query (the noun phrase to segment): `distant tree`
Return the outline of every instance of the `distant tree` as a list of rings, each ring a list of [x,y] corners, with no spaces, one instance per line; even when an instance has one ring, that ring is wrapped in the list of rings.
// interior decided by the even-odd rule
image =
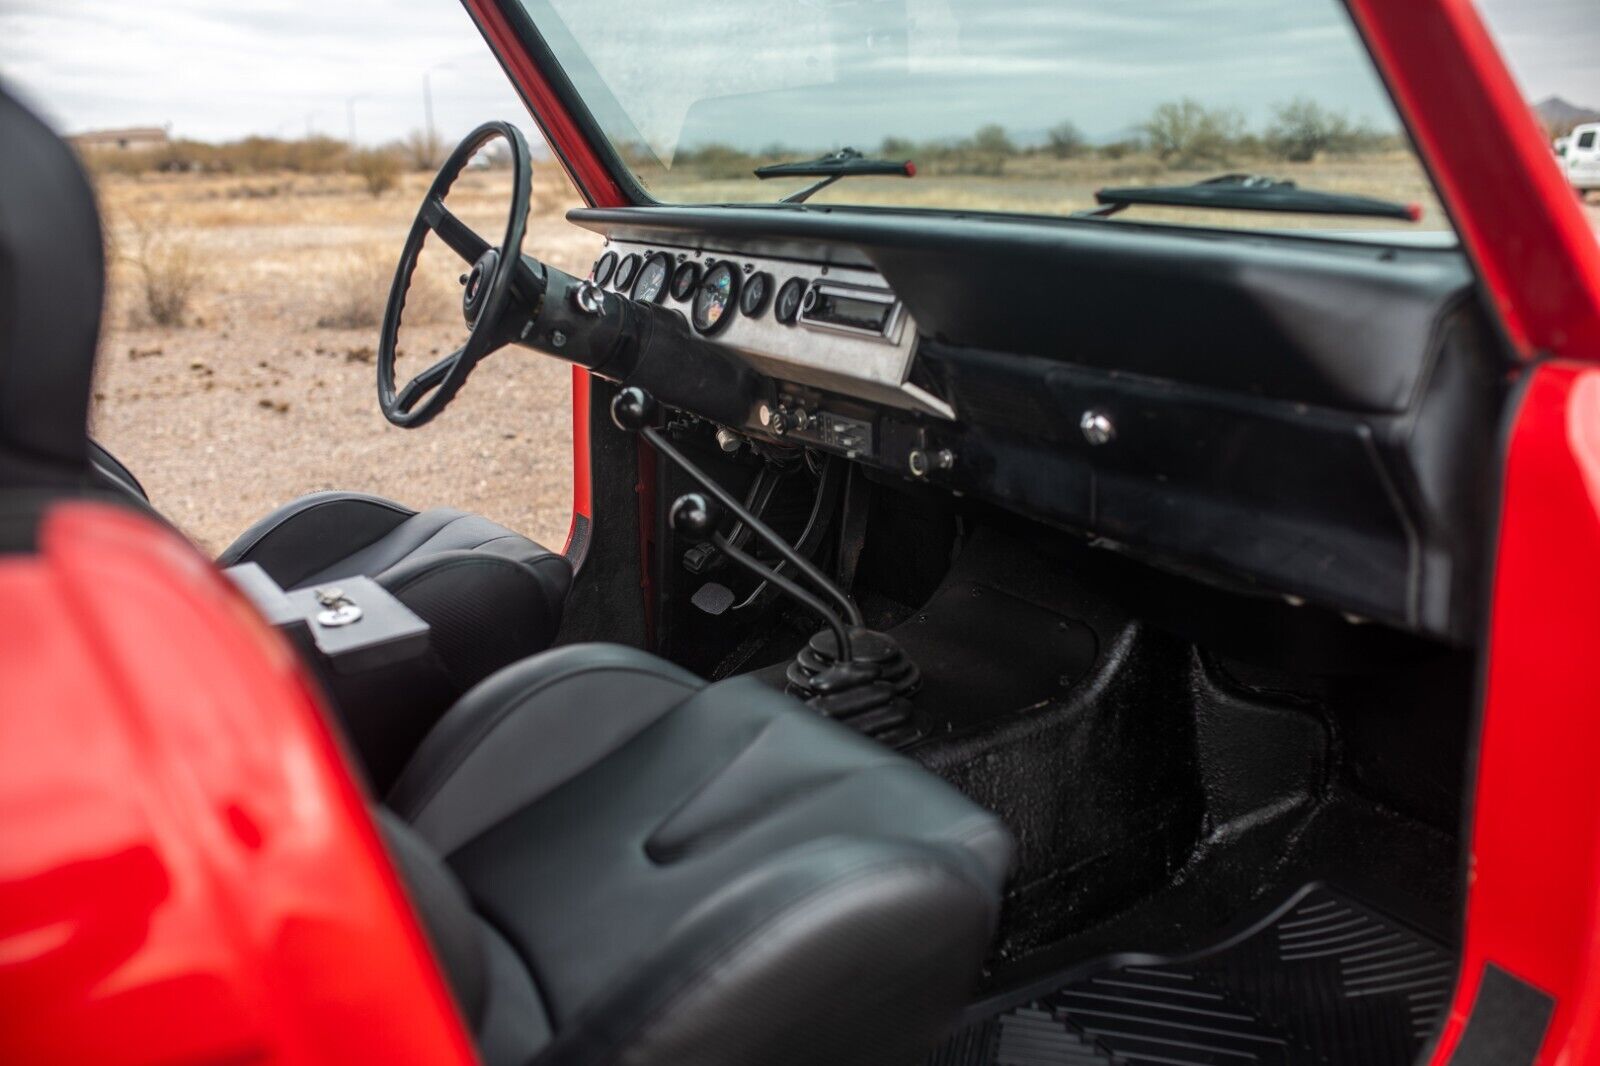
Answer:
[[[1070,159],[1084,155],[1088,147],[1086,139],[1079,128],[1072,121],[1063,121],[1047,131],[1046,140],[1049,153],[1059,159]]]
[[[367,192],[375,198],[397,186],[402,167],[400,159],[391,151],[376,149],[367,149],[353,154],[350,158],[350,170],[361,178]]]
[[[1221,108],[1207,108],[1191,97],[1159,105],[1140,129],[1158,158],[1171,166],[1188,167],[1210,164],[1225,165],[1236,152],[1238,140],[1244,133],[1244,120],[1236,110]]]
[[[1370,133],[1354,127],[1344,113],[1326,109],[1309,97],[1299,97],[1275,107],[1273,119],[1266,129],[1263,140],[1267,149],[1272,155],[1290,162],[1310,162],[1323,153],[1354,152],[1373,137]]]
[[[1003,157],[1016,154],[1016,148],[1003,126],[996,124],[987,124],[976,131],[972,140],[973,148],[983,154]]]

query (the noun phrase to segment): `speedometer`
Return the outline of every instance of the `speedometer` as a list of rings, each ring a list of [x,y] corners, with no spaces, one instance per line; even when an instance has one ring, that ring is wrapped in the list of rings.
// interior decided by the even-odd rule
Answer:
[[[660,302],[665,292],[671,271],[672,261],[666,252],[657,252],[647,258],[634,283],[632,290],[632,298],[641,302]]]
[[[691,321],[694,328],[700,333],[709,335],[726,326],[735,314],[734,308],[738,296],[739,276],[733,264],[724,261],[710,268],[705,274],[696,293],[692,308]]]

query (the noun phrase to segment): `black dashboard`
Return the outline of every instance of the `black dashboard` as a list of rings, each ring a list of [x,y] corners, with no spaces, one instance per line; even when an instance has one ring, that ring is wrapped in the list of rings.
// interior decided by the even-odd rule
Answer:
[[[1218,585],[1323,607],[1460,642],[1475,639],[1503,355],[1460,251],[1302,237],[1188,231],[1115,223],[863,211],[657,207],[575,210],[570,219],[608,238],[592,279],[613,292],[681,311],[695,333],[724,347],[762,375],[763,391],[737,432],[821,448],[904,478],[980,498],[1077,533],[1098,544]]]

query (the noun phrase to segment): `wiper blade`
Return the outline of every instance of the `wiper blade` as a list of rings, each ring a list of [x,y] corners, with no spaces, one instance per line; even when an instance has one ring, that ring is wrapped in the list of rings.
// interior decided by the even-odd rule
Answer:
[[[818,177],[823,180],[781,199],[781,203],[802,203],[814,194],[844,177],[862,175],[879,175],[915,177],[916,165],[910,160],[894,161],[868,158],[856,149],[847,147],[835,152],[809,161],[769,164],[755,168],[754,175],[761,180],[785,177]]]
[[[1295,182],[1242,174],[1229,174],[1188,185],[1112,188],[1101,189],[1094,194],[1101,208],[1081,213],[1085,217],[1108,217],[1130,206],[1145,205],[1390,218],[1398,220],[1416,222],[1422,218],[1422,206],[1357,195],[1299,188]]]

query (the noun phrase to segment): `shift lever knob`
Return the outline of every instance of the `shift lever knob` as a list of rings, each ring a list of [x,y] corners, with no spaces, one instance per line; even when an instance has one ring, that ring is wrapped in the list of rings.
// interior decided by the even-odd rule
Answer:
[[[615,424],[624,431],[636,432],[651,424],[654,420],[658,409],[655,399],[645,389],[635,386],[631,386],[621,389],[611,403],[611,414]]]
[[[669,517],[672,528],[678,533],[697,538],[707,538],[714,532],[720,521],[719,509],[704,494],[691,492],[678,497],[670,508]]]

